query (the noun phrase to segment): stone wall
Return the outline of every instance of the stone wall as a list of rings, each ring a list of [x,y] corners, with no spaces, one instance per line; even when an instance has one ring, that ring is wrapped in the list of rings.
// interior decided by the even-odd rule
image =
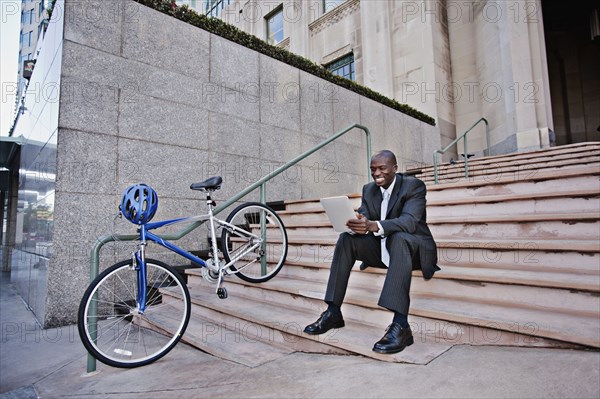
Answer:
[[[285,162],[353,123],[360,123],[371,129],[374,151],[387,148],[396,152],[401,169],[430,160],[432,151],[440,146],[438,129],[289,66],[131,1],[84,2],[66,0],[58,142],[54,241],[71,250],[58,252],[50,261],[45,325],[52,326],[74,322],[79,301],[88,282],[90,250],[96,237],[112,232],[135,232],[134,227],[121,219],[114,222],[122,189],[135,182],[144,182],[154,187],[161,201],[155,220],[197,214],[203,210],[202,194],[189,190],[191,184],[217,174],[224,178],[223,188],[215,194],[217,202],[227,199]],[[355,130],[305,160],[267,185],[267,201],[319,197],[358,192],[367,179],[368,168],[364,133]],[[106,246],[101,255],[101,268],[110,265],[133,249],[129,242]],[[200,229],[177,243],[191,251],[205,246],[207,232]],[[181,258],[174,258],[154,249],[154,257],[163,258],[174,264],[187,263]],[[244,199],[251,200],[259,198],[256,191]],[[78,165],[67,170],[59,166]]]

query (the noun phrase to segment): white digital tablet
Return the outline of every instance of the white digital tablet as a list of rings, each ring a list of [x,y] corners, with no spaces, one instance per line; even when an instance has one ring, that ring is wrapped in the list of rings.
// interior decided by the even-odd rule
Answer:
[[[356,218],[356,214],[348,197],[346,196],[337,196],[335,197],[329,197],[320,199],[321,204],[325,210],[328,217],[332,224],[335,231],[338,232],[352,232],[346,225],[348,220]]]

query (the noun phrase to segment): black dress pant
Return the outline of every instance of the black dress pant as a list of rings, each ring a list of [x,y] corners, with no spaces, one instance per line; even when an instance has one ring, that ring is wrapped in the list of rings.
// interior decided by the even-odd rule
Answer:
[[[387,236],[386,245],[390,254],[390,263],[379,300],[378,305],[393,311],[407,315],[410,304],[409,294],[413,267],[418,269],[419,249],[418,238],[410,234],[402,232],[396,232]],[[368,266],[386,268],[385,264],[381,261],[381,238],[371,234],[365,235],[353,235],[349,233],[341,233],[337,241],[329,276],[325,298],[325,302],[332,303],[338,306],[342,305],[346,292],[350,273],[356,261],[360,260]]]

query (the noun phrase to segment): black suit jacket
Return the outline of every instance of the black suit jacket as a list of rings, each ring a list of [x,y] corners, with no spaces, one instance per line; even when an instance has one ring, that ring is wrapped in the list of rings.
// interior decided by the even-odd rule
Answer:
[[[414,259],[413,269],[421,269],[425,279],[431,278],[436,271],[440,270],[437,264],[437,247],[426,222],[426,187],[422,181],[414,177],[397,174],[394,188],[389,200],[386,218],[380,221],[385,237],[395,232],[408,233],[416,238],[419,251],[418,259]],[[382,196],[381,189],[372,181],[363,187],[362,194],[362,204],[358,211],[370,220],[375,221],[380,220]]]

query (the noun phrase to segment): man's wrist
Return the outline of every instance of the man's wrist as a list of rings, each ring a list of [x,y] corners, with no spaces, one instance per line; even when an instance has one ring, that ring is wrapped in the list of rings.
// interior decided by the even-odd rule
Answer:
[[[382,236],[384,235],[384,231],[382,226],[381,225],[379,221],[376,221],[375,224],[377,228],[377,230],[373,231],[373,234],[376,236]]]

